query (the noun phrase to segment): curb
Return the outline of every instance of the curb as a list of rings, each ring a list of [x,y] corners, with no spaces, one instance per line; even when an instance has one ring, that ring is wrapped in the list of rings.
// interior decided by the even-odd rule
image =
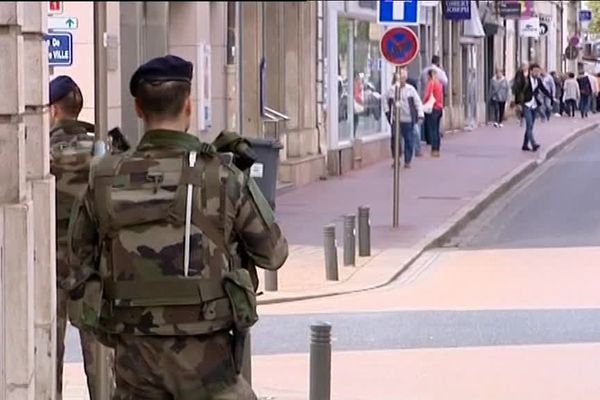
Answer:
[[[387,286],[395,281],[419,258],[427,251],[441,246],[466,226],[469,222],[477,217],[487,206],[519,183],[543,164],[549,160],[570,144],[585,134],[598,128],[600,123],[593,123],[577,130],[545,150],[538,159],[534,159],[523,163],[508,173],[496,183],[490,186],[480,194],[471,200],[468,204],[458,211],[438,229],[429,234],[414,247],[413,253],[391,278],[380,284],[369,286],[364,288],[349,290],[340,290],[336,292],[285,297],[270,299],[262,301],[258,300],[258,305],[267,305],[323,298],[375,290]]]

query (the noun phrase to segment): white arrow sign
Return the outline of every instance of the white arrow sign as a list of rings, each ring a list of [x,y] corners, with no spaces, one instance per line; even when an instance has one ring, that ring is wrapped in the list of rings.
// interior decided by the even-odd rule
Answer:
[[[78,19],[75,17],[48,17],[48,29],[53,30],[74,30],[78,28]]]
[[[393,18],[396,20],[404,20],[405,8],[405,1],[407,0],[394,0],[393,3]]]

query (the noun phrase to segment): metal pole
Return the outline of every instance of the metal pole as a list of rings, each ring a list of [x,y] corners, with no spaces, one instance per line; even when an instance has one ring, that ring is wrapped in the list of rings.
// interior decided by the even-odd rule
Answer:
[[[325,266],[326,268],[326,279],[331,280],[338,281],[338,267],[337,252],[335,236],[335,225],[326,225],[323,230],[324,238]]]
[[[393,184],[393,219],[392,224],[395,229],[399,226],[399,194],[400,156],[400,137],[401,133],[400,128],[400,86],[398,82],[395,88],[395,107],[394,111],[395,115],[393,128],[395,133],[394,144],[394,161]],[[396,68],[397,79],[399,79],[401,69],[398,65]]]
[[[331,325],[324,322],[319,322],[311,325],[310,362],[310,389],[309,400],[330,400],[331,384]]]
[[[95,155],[102,156],[105,151],[105,142],[107,131],[107,106],[107,73],[106,50],[106,23],[107,19],[106,6],[106,2],[93,2],[94,20],[94,53],[95,111],[95,134],[96,142],[94,148]],[[97,378],[95,384],[95,395],[94,400],[109,400],[110,396],[110,387],[107,358],[108,354],[107,349],[97,341],[96,344],[96,356],[94,360],[97,374]]]
[[[369,207],[365,206],[361,206],[358,210],[358,237],[359,257],[367,257],[371,255],[370,230],[370,212]]]
[[[356,236],[355,231],[356,219],[355,215],[344,215],[344,240],[343,244],[344,248],[344,266],[355,266],[356,242]]]
[[[265,290],[270,291],[277,291],[278,289],[278,276],[277,271],[275,271],[265,270]]]

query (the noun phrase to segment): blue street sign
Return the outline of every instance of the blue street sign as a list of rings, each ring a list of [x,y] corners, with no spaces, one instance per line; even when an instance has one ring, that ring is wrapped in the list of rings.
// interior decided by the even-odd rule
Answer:
[[[451,20],[469,20],[471,17],[471,0],[446,0],[443,4],[444,15],[446,19]]]
[[[48,46],[48,62],[49,66],[71,66],[73,59],[73,42],[71,33],[65,32],[55,32],[53,33],[47,34],[45,38]]]
[[[588,22],[592,20],[592,12],[589,10],[580,10],[579,13],[579,21],[582,22]]]
[[[418,0],[378,0],[378,23],[388,25],[419,25],[419,7]]]

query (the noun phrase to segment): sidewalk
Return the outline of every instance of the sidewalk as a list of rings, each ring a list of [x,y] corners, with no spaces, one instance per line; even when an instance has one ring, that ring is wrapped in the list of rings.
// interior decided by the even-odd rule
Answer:
[[[600,120],[599,116],[594,115],[588,119],[553,118],[549,123],[536,122],[536,137],[542,147],[538,153],[522,152],[523,129],[513,120],[502,128],[484,127],[468,132],[446,134],[442,144],[441,158],[433,159],[428,154],[413,161],[411,170],[401,170],[400,183],[400,228],[395,230],[391,228],[392,212],[392,176],[391,159],[341,177],[319,182],[282,195],[277,200],[277,218],[289,240],[290,248],[289,259],[279,272],[279,291],[266,292],[259,297],[259,303],[264,304],[325,296],[381,286],[392,280],[427,248],[436,245],[479,212],[483,206],[507,190],[570,141],[596,125]],[[368,204],[371,210],[371,257],[357,259],[357,267],[342,267],[343,215],[357,212],[357,207]],[[338,246],[339,282],[326,281],[322,237],[322,226],[335,222]]]

